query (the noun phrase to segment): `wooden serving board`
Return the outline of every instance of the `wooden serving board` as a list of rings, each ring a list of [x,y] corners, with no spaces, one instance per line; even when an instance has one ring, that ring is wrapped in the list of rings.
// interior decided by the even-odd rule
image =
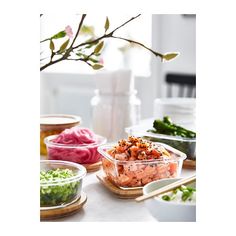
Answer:
[[[78,200],[71,204],[67,206],[60,208],[53,209],[47,210],[40,210],[40,219],[43,220],[48,220],[60,218],[68,216],[74,214],[80,210],[86,202],[87,201],[87,197],[85,193],[83,192],[82,192],[80,197]]]
[[[115,185],[110,181],[109,180],[103,173],[99,173],[96,175],[99,180],[110,192],[114,193],[117,197],[127,199],[133,199],[137,197],[142,195],[143,193],[143,192],[142,188],[136,189],[122,189]]]
[[[184,160],[183,164],[183,168],[188,169],[196,169],[196,161],[185,159],[187,160]]]
[[[87,172],[94,172],[100,170],[100,169],[102,162],[101,161],[91,164],[81,164],[86,168]]]

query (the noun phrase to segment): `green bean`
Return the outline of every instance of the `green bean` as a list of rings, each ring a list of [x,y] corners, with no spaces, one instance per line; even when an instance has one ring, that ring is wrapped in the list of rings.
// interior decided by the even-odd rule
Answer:
[[[171,121],[170,117],[164,115],[163,120],[158,119],[154,120],[153,124],[154,130],[155,128],[155,133],[165,134],[169,135],[185,137],[190,138],[194,138],[196,137],[196,133],[192,131],[182,127],[175,124]]]

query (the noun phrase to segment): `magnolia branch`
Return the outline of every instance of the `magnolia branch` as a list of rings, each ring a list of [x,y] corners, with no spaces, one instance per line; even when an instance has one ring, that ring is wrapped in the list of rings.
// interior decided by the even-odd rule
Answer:
[[[45,69],[49,66],[64,60],[67,60],[70,55],[70,52],[73,51],[73,45],[75,41],[79,34],[81,28],[83,24],[83,22],[86,16],[86,14],[83,14],[80,21],[78,28],[78,29],[74,38],[70,46],[66,51],[64,55],[60,58],[54,61],[52,61],[52,59],[55,54],[53,51],[51,54],[51,58],[50,62],[41,67],[40,66],[40,71],[44,70]]]
[[[111,38],[123,40],[128,42],[136,44],[146,49],[155,55],[161,57],[163,60],[163,55],[155,51],[141,43],[133,40],[121,37],[115,36],[113,34],[122,27],[123,27],[127,24],[140,16],[142,14],[138,14],[137,16],[131,18],[119,26],[117,27],[109,33],[106,33],[100,37],[96,39],[79,44],[75,46],[74,45],[75,42],[78,36],[83,24],[86,14],[83,14],[80,21],[77,31],[73,40],[71,44],[68,49],[66,49],[63,55],[59,58],[53,61],[52,59],[54,55],[62,55],[58,53],[60,52],[59,51],[55,52],[52,51],[51,56],[51,60],[46,64],[40,67],[40,71],[44,70],[47,67],[64,60],[82,61],[86,63],[90,66],[92,66],[89,62],[90,59],[94,52],[90,53],[88,56],[81,58],[75,58],[77,59],[70,58],[72,52],[74,54],[74,50],[82,47],[88,45],[94,45],[100,42],[101,40]],[[41,42],[45,41],[49,39],[47,39],[42,41]]]
[[[158,56],[162,58],[163,56],[163,55],[155,51],[150,48],[149,48],[143,44],[139,42],[129,39],[127,39],[122,37],[114,36],[110,36],[113,38],[122,40],[127,41],[127,42],[136,44],[148,50],[154,54],[156,56]]]

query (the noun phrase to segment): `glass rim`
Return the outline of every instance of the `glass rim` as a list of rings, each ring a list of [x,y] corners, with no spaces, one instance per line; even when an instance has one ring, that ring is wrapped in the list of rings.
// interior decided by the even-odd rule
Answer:
[[[168,158],[160,160],[156,159],[148,160],[141,160],[123,161],[117,160],[107,153],[107,150],[113,148],[115,144],[108,144],[102,145],[99,147],[98,148],[98,152],[104,157],[115,163],[120,164],[150,164],[165,163],[169,163],[175,161],[182,161],[186,159],[187,157],[188,156],[184,153],[166,144],[155,142],[153,143],[158,144],[162,146],[175,154],[179,155],[178,157],[170,159],[171,158]],[[106,152],[105,150],[106,148]]]
[[[67,144],[55,143],[51,141],[56,138],[59,134],[55,135],[51,135],[44,138],[44,142],[48,147],[52,147],[52,146],[60,148],[89,148],[96,147],[96,146],[105,144],[107,140],[105,137],[99,135],[95,135],[95,136],[99,142],[97,142],[89,144]]]
[[[40,181],[40,187],[52,186],[64,184],[70,183],[81,179],[86,175],[87,171],[85,167],[84,166],[77,163],[67,161],[55,160],[40,160],[40,165],[41,163],[50,164],[57,164],[66,165],[69,167],[73,167],[77,169],[78,171],[78,173],[76,175],[65,179],[48,181]],[[80,173],[81,172],[83,173]]]

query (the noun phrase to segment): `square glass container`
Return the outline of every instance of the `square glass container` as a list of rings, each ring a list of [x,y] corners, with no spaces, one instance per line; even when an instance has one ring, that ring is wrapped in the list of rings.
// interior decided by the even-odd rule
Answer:
[[[148,183],[157,180],[165,178],[174,178],[180,176],[182,168],[183,161],[186,157],[185,154],[167,145],[156,143],[162,146],[171,154],[171,158],[165,159],[146,160],[128,161],[122,161],[114,159],[107,151],[114,147],[115,144],[102,145],[98,149],[102,156],[102,164],[103,170],[110,182],[123,189],[136,188],[141,188]]]

